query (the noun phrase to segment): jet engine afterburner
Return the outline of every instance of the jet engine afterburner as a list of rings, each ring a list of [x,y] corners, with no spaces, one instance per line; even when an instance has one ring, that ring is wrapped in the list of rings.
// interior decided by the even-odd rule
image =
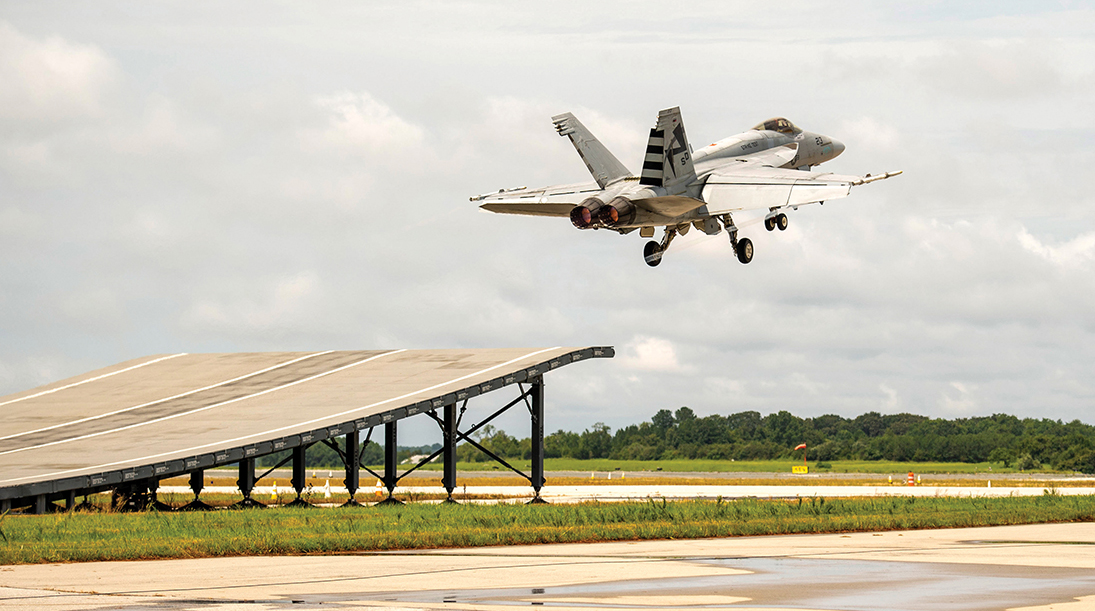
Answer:
[[[597,220],[607,227],[611,227],[628,224],[633,221],[636,213],[636,209],[633,203],[629,199],[619,196],[610,201],[598,210],[597,215]]]
[[[599,210],[604,206],[603,202],[595,198],[588,198],[573,208],[570,213],[570,219],[573,225],[580,229],[584,229],[591,228],[598,217]]]

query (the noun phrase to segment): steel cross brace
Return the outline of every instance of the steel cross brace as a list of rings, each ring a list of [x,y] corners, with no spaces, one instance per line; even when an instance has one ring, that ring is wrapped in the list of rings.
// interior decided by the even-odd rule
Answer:
[[[523,391],[520,396],[514,399],[482,421],[476,424],[466,431],[454,430],[453,434],[457,437],[456,441],[465,441],[471,444],[493,460],[509,469],[527,480],[533,485],[533,477],[512,466],[506,461],[481,445],[469,436],[489,423],[522,401],[527,405],[531,415],[532,409],[529,399],[533,392],[533,386],[526,390],[519,383],[519,388]],[[444,421],[438,417],[435,409],[426,413],[444,430]],[[426,461],[431,460],[442,452],[445,448],[441,448],[430,456]],[[461,409],[461,417],[466,408],[467,400]]]

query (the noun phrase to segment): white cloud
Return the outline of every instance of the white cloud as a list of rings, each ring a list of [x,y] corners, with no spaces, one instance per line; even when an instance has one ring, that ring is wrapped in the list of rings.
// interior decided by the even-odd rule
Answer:
[[[322,290],[318,275],[311,271],[303,271],[296,274],[281,277],[268,284],[257,294],[239,295],[227,300],[220,298],[208,298],[197,301],[182,315],[182,324],[195,332],[216,334],[221,333],[246,336],[252,332],[279,333],[286,329],[302,325],[311,327],[315,322],[312,318],[316,312],[314,308]]]
[[[400,117],[388,106],[375,99],[367,92],[343,92],[338,94],[318,96],[314,103],[328,114],[328,126],[319,133],[311,132],[306,135],[312,143],[332,145],[374,157],[383,157],[392,162],[404,158],[410,153],[421,147],[425,139],[424,129]]]
[[[1058,266],[1071,268],[1078,267],[1095,259],[1095,232],[1088,232],[1078,236],[1058,246],[1052,246],[1044,244],[1031,234],[1023,227],[1018,234],[1018,240],[1023,249],[1040,257]]]
[[[1055,59],[1047,53],[1048,40],[1041,40],[1037,44],[1024,41],[1003,40],[979,42],[958,42],[949,44],[947,50],[935,56],[922,59],[918,69],[925,82],[941,91],[955,95],[981,99],[1053,96],[1062,86],[1062,78],[1055,65]]]
[[[897,412],[900,408],[901,402],[898,392],[893,388],[884,383],[879,384],[879,389],[885,397],[881,403],[880,410],[886,413],[892,413]]]
[[[108,88],[116,81],[118,74],[115,64],[94,45],[72,43],[59,36],[38,39],[23,35],[8,23],[0,21],[0,96],[0,119],[10,119],[22,121],[49,121],[96,115],[102,111],[102,98]]]
[[[962,417],[975,415],[978,403],[972,394],[978,389],[977,385],[971,385],[957,381],[951,381],[948,389],[943,391],[940,401],[942,409],[951,417]]]
[[[673,343],[664,339],[646,336],[636,336],[624,347],[622,359],[625,366],[636,369],[651,371],[677,371],[681,369]]]

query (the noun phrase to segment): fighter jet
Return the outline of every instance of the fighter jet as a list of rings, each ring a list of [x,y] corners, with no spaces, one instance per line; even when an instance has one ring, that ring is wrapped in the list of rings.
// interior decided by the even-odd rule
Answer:
[[[768,231],[787,229],[789,211],[810,204],[846,197],[852,187],[896,176],[902,171],[862,176],[841,175],[810,171],[813,167],[839,156],[845,149],[845,145],[825,135],[802,130],[786,118],[774,118],[756,125],[751,130],[720,140],[695,152],[689,145],[679,107],[660,111],[655,128],[650,131],[641,173],[636,177],[570,112],[551,118],[559,134],[569,138],[595,181],[533,189],[522,187],[471,197],[483,210],[508,214],[568,217],[577,229],[607,229],[625,235],[638,229],[640,237],[653,238],[657,227],[665,227],[661,241],[650,240],[644,247],[644,259],[650,267],[658,266],[676,235],[684,235],[693,227],[711,236],[726,231],[738,261],[749,264],[753,257],[752,240],[741,236],[732,216],[742,211],[765,210],[764,225]]]

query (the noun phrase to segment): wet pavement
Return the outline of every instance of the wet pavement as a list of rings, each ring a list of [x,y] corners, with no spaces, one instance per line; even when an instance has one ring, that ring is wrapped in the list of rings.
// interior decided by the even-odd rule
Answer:
[[[284,609],[288,608],[525,609],[534,606],[582,609],[680,609],[701,608],[835,610],[850,611],[889,609],[901,611],[1030,609],[1072,611],[1095,609],[1095,522],[915,531],[523,546],[315,556],[230,558],[0,567],[0,608],[127,609]]]

